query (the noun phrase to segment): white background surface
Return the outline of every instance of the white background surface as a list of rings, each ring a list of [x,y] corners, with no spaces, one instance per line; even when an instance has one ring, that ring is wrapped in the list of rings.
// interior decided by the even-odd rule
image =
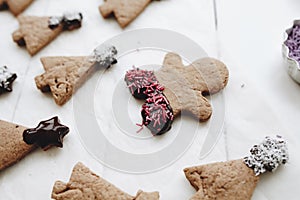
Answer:
[[[52,98],[39,92],[36,88],[33,78],[43,72],[39,59],[43,56],[70,55],[87,55],[99,44],[123,31],[118,25],[114,19],[104,20],[100,15],[97,7],[103,2],[99,0],[82,1],[67,0],[56,1],[42,0],[37,0],[23,13],[29,15],[58,15],[67,10],[77,10],[83,12],[84,18],[82,29],[62,34],[34,57],[30,57],[24,49],[20,48],[12,41],[11,34],[18,26],[16,18],[7,11],[0,12],[0,65],[7,65],[10,69],[18,74],[18,78],[14,84],[14,91],[7,95],[0,96],[0,118],[31,127],[35,127],[38,121],[57,114],[63,123],[70,126],[71,131],[65,140],[63,149],[52,149],[46,152],[38,150],[33,153],[17,164],[0,173],[0,199],[49,199],[55,180],[68,181],[72,169],[76,162],[81,161],[96,173],[100,175],[128,193],[133,194],[140,188],[146,191],[159,190],[162,199],[187,199],[196,192],[185,179],[182,169],[187,166],[244,157],[248,153],[249,147],[262,140],[265,135],[281,134],[287,139],[290,153],[290,162],[274,173],[263,175],[254,193],[253,199],[264,200],[298,199],[300,195],[298,187],[300,174],[299,168],[300,162],[299,153],[300,107],[300,86],[291,80],[285,71],[281,55],[281,46],[284,30],[290,26],[292,21],[298,17],[300,2],[296,0],[272,0],[261,1],[255,0],[247,2],[235,0],[217,1],[219,29],[215,33],[212,0],[169,0],[154,2],[132,23],[125,30],[148,27],[153,28],[164,28],[179,32],[189,37],[202,46],[210,56],[217,57],[226,63],[230,71],[230,81],[225,91],[226,101],[226,120],[227,130],[211,154],[201,161],[197,158],[189,157],[189,152],[181,159],[168,168],[155,173],[140,175],[125,174],[115,171],[103,166],[90,156],[82,146],[77,133],[72,115],[72,100],[62,107],[56,106]],[[200,135],[195,142],[194,146],[200,145],[204,138]]]

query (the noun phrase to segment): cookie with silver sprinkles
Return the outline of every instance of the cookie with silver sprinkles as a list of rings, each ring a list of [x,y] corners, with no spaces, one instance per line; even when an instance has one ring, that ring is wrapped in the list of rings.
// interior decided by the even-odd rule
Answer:
[[[0,0],[0,10],[9,10],[16,16],[18,15],[26,9],[33,1],[34,0]]]
[[[58,117],[52,117],[54,118],[40,122],[36,128],[28,128],[24,126],[1,120],[0,121],[0,168],[0,172],[6,168],[11,166],[19,161],[31,152],[39,147],[40,147],[46,150],[53,146],[62,147],[63,137],[69,132],[69,128],[65,126],[60,123]]]
[[[7,92],[12,92],[12,87],[13,83],[17,77],[17,76],[15,73],[11,73],[6,66],[2,66],[1,68],[0,66],[0,95]]]
[[[288,153],[286,143],[280,135],[273,138],[267,137],[259,144],[253,146],[250,151],[250,155],[242,159],[220,162],[186,168],[184,171],[186,177],[190,183],[197,191],[190,199],[192,200],[207,199],[230,200],[250,200],[260,178],[259,175],[267,171],[274,171],[279,165],[284,164],[288,161]]]
[[[170,130],[174,118],[182,112],[188,113],[189,114],[200,121],[207,121],[210,117],[212,113],[212,108],[208,100],[205,96],[209,94],[214,94],[222,90],[227,85],[229,74],[228,70],[225,64],[218,60],[213,58],[205,58],[199,59],[187,66],[183,65],[181,57],[175,53],[166,53],[163,64],[160,69],[155,71],[143,70],[135,67],[131,70],[127,71],[125,75],[125,81],[130,92],[135,98],[146,100],[145,104],[143,104],[141,113],[143,120],[142,124],[136,124],[142,127],[145,126],[150,129],[151,133],[154,135],[160,135]]]
[[[118,188],[114,185],[104,179],[93,172],[83,164],[79,162],[74,166],[69,182],[65,183],[61,181],[56,181],[53,187],[52,194],[51,198],[54,200],[73,199],[73,200],[78,199],[92,200],[92,199],[115,200],[159,200],[159,192],[144,192],[139,190],[135,196],[130,195]]]
[[[38,89],[42,92],[46,93],[50,92],[57,105],[64,105],[72,96],[77,90],[89,77],[92,74],[98,69],[98,66],[105,69],[109,67],[117,62],[116,57],[117,53],[117,49],[113,46],[101,45],[95,49],[92,56],[70,56],[42,57],[41,61],[45,71],[44,73],[35,77],[35,82]]]
[[[30,55],[34,55],[40,51],[40,50],[46,46],[53,40],[62,32],[66,30],[70,31],[81,27],[82,19],[82,13],[68,13],[61,16],[40,17],[38,16],[18,16],[19,25],[19,29],[13,32],[12,36],[14,41],[20,46],[25,46]]]

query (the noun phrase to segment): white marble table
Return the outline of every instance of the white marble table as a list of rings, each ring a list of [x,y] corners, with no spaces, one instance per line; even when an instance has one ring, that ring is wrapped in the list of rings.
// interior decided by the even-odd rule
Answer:
[[[281,0],[275,0],[243,2],[237,0],[217,1],[218,19],[218,31],[215,30],[213,4],[212,0],[169,0],[154,2],[131,24],[123,31],[113,19],[104,20],[99,14],[97,7],[101,4],[102,0],[79,1],[69,0],[54,1],[44,0],[37,0],[23,13],[29,15],[52,15],[59,14],[67,10],[77,10],[82,12],[84,16],[84,21],[81,29],[70,33],[64,33],[36,55],[31,58],[24,49],[18,47],[11,39],[11,34],[18,26],[16,18],[7,11],[0,12],[0,65],[6,65],[13,71],[18,73],[18,78],[14,84],[14,92],[0,97],[0,118],[6,120],[32,127],[36,126],[38,121],[57,114],[64,124],[70,125],[71,131],[65,140],[63,149],[52,149],[45,152],[37,150],[19,163],[11,167],[0,174],[0,199],[45,199],[50,198],[52,187],[55,180],[68,181],[73,166],[80,161],[97,173],[129,193],[134,195],[139,188],[148,191],[159,190],[162,199],[188,199],[195,192],[183,175],[182,169],[187,166],[244,157],[252,145],[259,142],[267,135],[281,134],[287,139],[290,155],[290,161],[273,174],[269,173],[262,176],[253,196],[254,200],[267,200],[298,199],[300,193],[298,189],[300,173],[298,169],[300,162],[298,154],[300,147],[299,143],[300,117],[300,86],[291,80],[285,71],[284,64],[281,57],[281,45],[284,31],[298,15],[298,10],[300,3],[296,0],[285,1]],[[191,156],[197,154],[206,136],[199,134],[191,147],[181,158],[171,165],[157,172],[137,175],[114,170],[103,165],[93,158],[82,145],[73,116],[73,102],[71,101],[62,107],[56,106],[50,97],[39,92],[36,88],[33,80],[35,76],[43,72],[39,58],[43,56],[69,55],[88,55],[95,47],[108,39],[125,31],[139,28],[159,28],[172,30],[183,34],[190,38],[203,47],[210,56],[218,58],[226,63],[230,71],[230,80],[224,92],[226,109],[226,130],[211,153],[203,159]]]

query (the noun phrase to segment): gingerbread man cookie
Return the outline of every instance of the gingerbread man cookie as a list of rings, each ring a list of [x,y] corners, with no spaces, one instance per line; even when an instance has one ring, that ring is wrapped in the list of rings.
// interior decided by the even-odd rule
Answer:
[[[58,117],[54,117],[48,120],[41,121],[36,128],[29,129],[23,126],[16,124],[0,120],[0,156],[0,171],[1,171],[19,161],[32,151],[39,147],[46,150],[53,146],[59,147],[63,147],[63,139],[65,135],[69,132],[69,128],[61,124]]]
[[[34,0],[0,0],[0,10],[4,10],[8,9],[16,16],[18,15],[26,9],[33,1]]]
[[[118,188],[104,179],[92,172],[85,166],[81,163],[77,163],[73,169],[71,177],[69,183],[64,183],[60,181],[56,181],[53,188],[52,195],[52,199],[57,200],[67,199],[80,200],[82,199],[87,200],[101,199],[106,200],[113,199],[118,200],[116,199],[125,200],[159,200],[159,192],[150,192],[150,193],[139,190],[135,196],[132,196],[122,191]]]
[[[112,13],[115,16],[119,24],[122,28],[124,28],[136,18],[147,6],[152,0],[105,0],[104,4],[99,7],[99,10],[102,16],[105,18],[109,17]]]
[[[33,16],[19,16],[18,19],[20,26],[20,28],[14,32],[12,36],[14,41],[20,46],[26,46],[27,50],[32,56],[34,55],[47,45],[59,35],[62,31],[67,30],[73,30],[81,27],[82,15],[81,13],[67,13],[62,16],[43,17]]]
[[[168,53],[165,57],[162,68],[153,72],[145,70],[135,69],[128,71],[125,76],[125,80],[133,96],[139,99],[146,99],[146,103],[142,107],[143,125],[147,126],[151,131],[153,135],[158,135],[164,133],[170,129],[174,117],[178,116],[182,112],[187,112],[189,113],[201,121],[205,121],[209,119],[212,113],[212,109],[210,104],[204,96],[210,94],[216,93],[223,89],[227,84],[229,74],[226,66],[221,61],[211,58],[204,58],[194,61],[190,66],[184,66],[181,57],[175,53]]]
[[[197,193],[190,198],[192,200],[212,199],[225,200],[250,200],[259,180],[259,175],[267,171],[275,171],[279,165],[284,164],[288,161],[288,153],[286,143],[281,136],[276,136],[276,138],[266,137],[263,142],[257,145],[254,145],[250,152],[250,156],[248,156],[243,159],[233,160],[225,162],[220,162],[198,166],[191,167],[184,169],[185,176],[193,187],[197,190]]]
[[[94,50],[93,56],[81,56],[65,57],[61,56],[55,57],[44,57],[40,59],[46,72],[42,74],[35,77],[36,86],[43,92],[51,92],[54,99],[57,105],[62,105],[66,103],[76,91],[95,70],[97,66],[107,68],[116,63],[117,62],[116,58],[117,51],[114,46],[100,46]]]

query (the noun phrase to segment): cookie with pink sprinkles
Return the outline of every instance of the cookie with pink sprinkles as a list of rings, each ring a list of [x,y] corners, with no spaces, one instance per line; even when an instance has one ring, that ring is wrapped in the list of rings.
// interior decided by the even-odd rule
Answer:
[[[212,107],[208,100],[205,96],[214,94],[222,90],[227,85],[229,74],[228,70],[225,64],[218,60],[213,58],[202,58],[195,61],[191,64],[187,66],[183,65],[181,57],[175,53],[167,53],[162,66],[158,71],[143,70],[135,67],[132,69],[127,71],[125,75],[125,81],[130,92],[135,98],[145,100],[141,110],[142,124],[136,124],[142,128],[145,126],[149,129],[154,136],[163,134],[171,129],[174,118],[182,112],[187,113],[201,122],[206,121],[209,119],[212,113]]]

